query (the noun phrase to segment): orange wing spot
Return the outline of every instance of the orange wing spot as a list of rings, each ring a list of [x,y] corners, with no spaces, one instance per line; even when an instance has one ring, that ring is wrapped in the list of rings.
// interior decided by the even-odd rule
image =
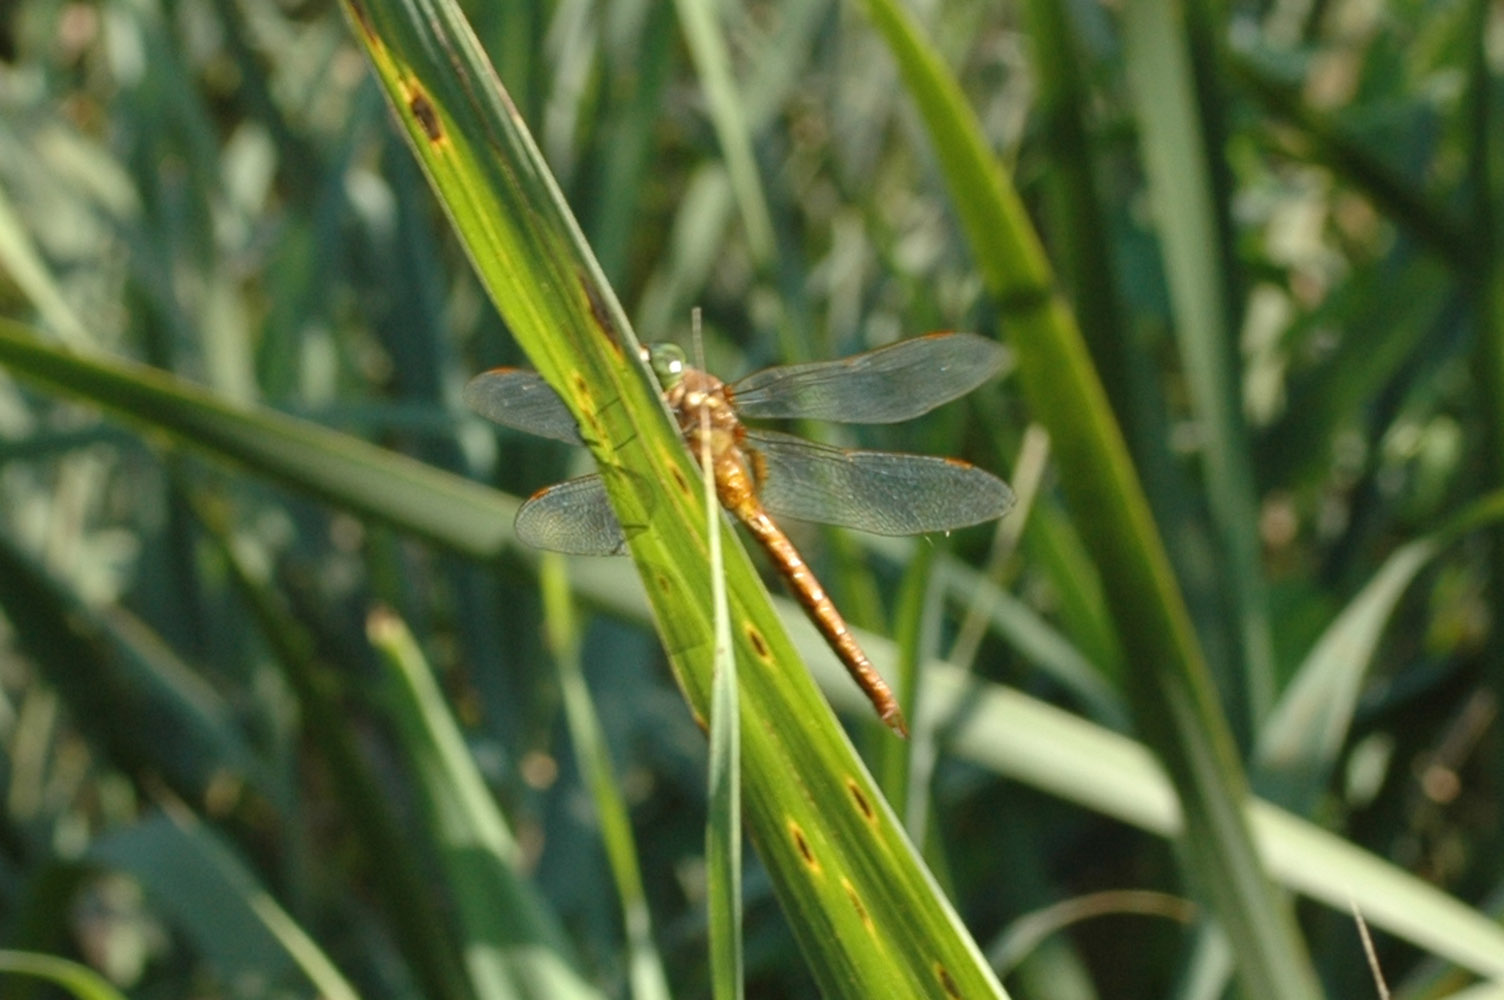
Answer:
[[[872,823],[876,818],[873,808],[863,792],[854,779],[847,778],[847,785],[848,791],[859,810],[868,823]]]
[[[818,874],[821,870],[821,866],[814,854],[801,828],[796,821],[790,820],[788,824],[789,831],[797,849],[811,871]]]
[[[862,902],[860,897],[849,880],[842,878],[841,884],[858,916],[869,933],[875,935],[875,927],[866,908]]]
[[[933,968],[946,996],[960,999],[962,995],[960,988],[944,965],[937,962]]]
[[[763,660],[767,660],[770,655],[770,649],[765,639],[753,625],[749,623],[745,626],[744,631],[756,654]]]

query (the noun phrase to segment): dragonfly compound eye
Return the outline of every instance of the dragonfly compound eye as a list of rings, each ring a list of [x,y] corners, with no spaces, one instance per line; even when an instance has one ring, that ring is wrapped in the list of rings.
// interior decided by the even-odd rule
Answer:
[[[675,385],[682,379],[686,364],[686,358],[683,350],[676,345],[668,343],[658,343],[648,348],[648,361],[662,388],[666,389]]]

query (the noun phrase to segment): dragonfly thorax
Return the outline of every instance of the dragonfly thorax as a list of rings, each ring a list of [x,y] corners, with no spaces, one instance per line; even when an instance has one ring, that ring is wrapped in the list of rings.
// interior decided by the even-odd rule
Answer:
[[[707,424],[713,433],[719,432],[729,435],[728,444],[740,441],[741,425],[729,399],[725,383],[715,376],[691,367],[685,367],[676,383],[665,387],[665,400],[675,415],[683,433],[698,435]]]
[[[698,457],[707,446],[711,459],[713,476],[721,502],[733,510],[753,497],[756,478],[747,454],[742,447],[745,432],[728,397],[728,388],[721,379],[698,369],[686,367],[679,381],[665,390],[665,401],[673,412],[690,451]]]

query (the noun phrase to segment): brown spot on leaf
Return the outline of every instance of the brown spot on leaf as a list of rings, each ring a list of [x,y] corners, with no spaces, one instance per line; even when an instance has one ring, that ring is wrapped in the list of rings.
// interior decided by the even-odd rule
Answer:
[[[765,639],[754,625],[747,623],[744,630],[747,637],[757,655],[764,660],[768,659],[770,650]]]
[[[434,144],[442,141],[444,137],[443,127],[437,111],[427,95],[409,83],[410,93],[408,100],[408,107],[429,141]]]
[[[605,301],[601,296],[601,290],[588,274],[581,274],[579,280],[586,297],[592,317],[596,326],[604,335],[619,359],[623,357],[619,332]]]
[[[960,998],[962,994],[960,988],[944,965],[937,962],[934,967],[936,975],[947,997]]]
[[[362,32],[371,43],[379,43],[379,38],[370,19],[369,14],[364,5],[356,0],[346,0],[348,9]]]
[[[875,814],[871,805],[860,787],[854,779],[847,778],[847,785],[848,791],[862,815],[870,823],[875,820]]]
[[[820,865],[803,833],[802,829],[797,822],[790,820],[788,824],[789,831],[797,849],[807,865],[812,871],[819,872]]]

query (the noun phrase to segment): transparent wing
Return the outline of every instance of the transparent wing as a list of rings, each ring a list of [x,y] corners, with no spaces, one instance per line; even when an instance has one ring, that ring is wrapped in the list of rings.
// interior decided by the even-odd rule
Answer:
[[[475,412],[503,426],[571,444],[583,444],[576,421],[558,395],[537,372],[513,368],[499,368],[484,372],[472,378],[464,388],[462,398],[466,405]]]
[[[625,552],[625,541],[622,528],[610,504],[603,481],[598,474],[570,480],[539,491],[519,509],[514,524],[519,538],[531,547],[576,555],[616,555]]]
[[[944,333],[915,338],[840,360],[775,367],[756,372],[732,384],[731,395],[739,416],[757,418],[803,418],[848,423],[891,423],[911,419],[972,390],[999,373],[1005,363],[1005,352],[999,344],[970,333]]]
[[[765,508],[774,515],[843,526],[878,534],[901,535],[954,530],[1000,517],[1015,503],[1011,489],[1000,478],[967,463],[941,457],[888,452],[838,449],[771,432],[750,432],[746,444],[763,479],[758,494]]]

